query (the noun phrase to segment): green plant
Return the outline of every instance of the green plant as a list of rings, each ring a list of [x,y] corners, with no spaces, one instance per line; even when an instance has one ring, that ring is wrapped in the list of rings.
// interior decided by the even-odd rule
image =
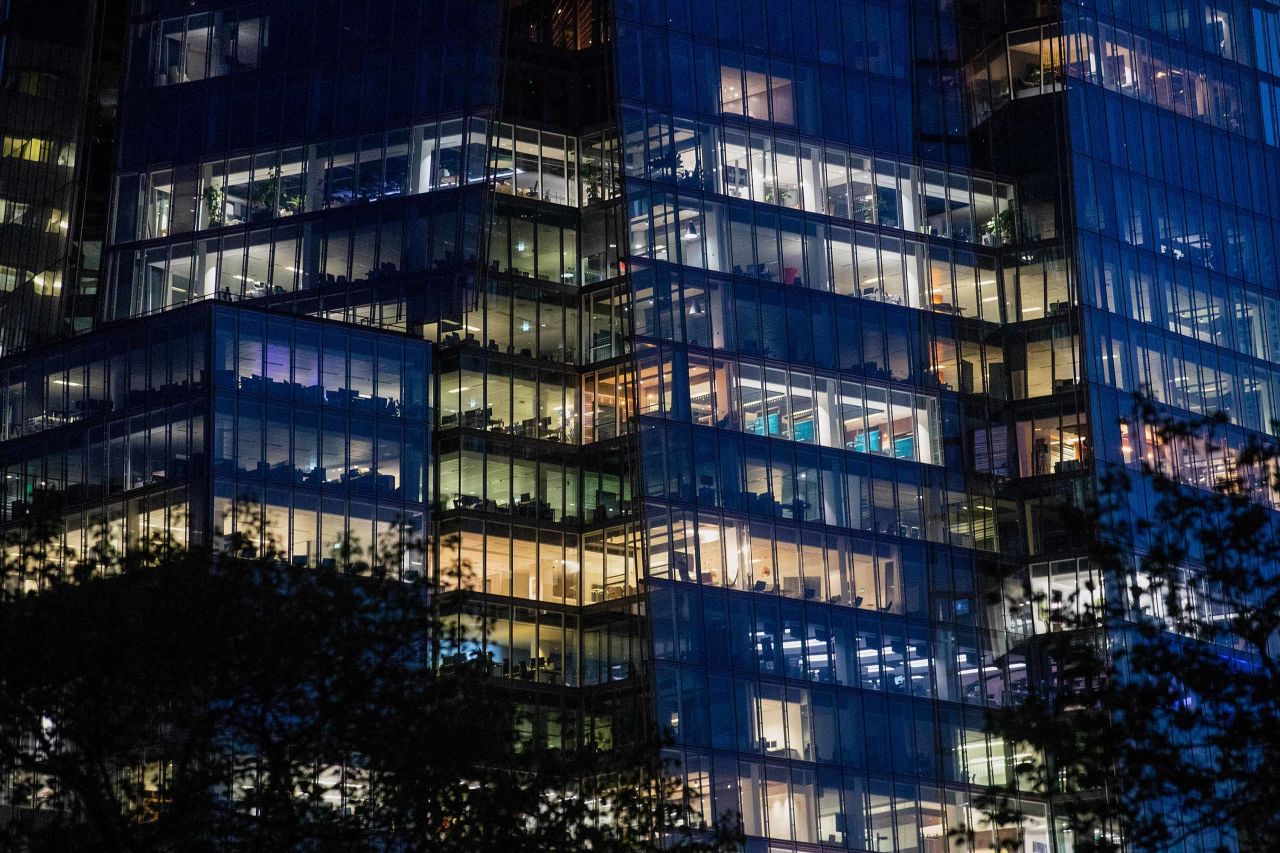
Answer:
[[[984,228],[985,232],[993,237],[999,244],[1010,243],[1014,238],[1015,214],[1012,208],[1007,208],[989,219],[985,224]]]
[[[597,718],[589,736],[562,739],[536,729],[527,703],[492,655],[483,653],[459,596],[474,588],[474,567],[462,556],[441,568],[441,582],[395,577],[432,544],[419,541],[412,523],[398,522],[375,541],[341,537],[314,568],[299,566],[276,547],[277,535],[243,500],[236,503],[240,527],[219,549],[187,548],[160,532],[122,551],[106,535],[78,564],[64,547],[60,496],[37,492],[21,527],[0,537],[0,772],[5,780],[6,810],[0,825],[0,850],[48,853],[100,851],[327,850],[349,853],[470,853],[563,850],[651,853],[677,848],[688,853],[735,853],[741,846],[736,816],[706,826],[676,764],[664,758],[657,732],[615,737],[614,722],[624,711]],[[39,577],[42,592],[29,595],[21,581]],[[441,553],[460,553],[455,539],[444,540]]]
[[[210,227],[219,227],[225,223],[225,203],[226,195],[223,189],[211,185],[204,188],[203,197],[208,217],[208,223]]]
[[[255,219],[262,218],[273,218],[277,212],[276,206],[280,185],[280,173],[278,168],[272,168],[265,179],[255,181],[251,192],[252,214]]]
[[[1274,641],[1280,628],[1280,525],[1270,503],[1280,483],[1280,444],[1270,437],[1232,437],[1231,416],[1222,412],[1200,417],[1166,413],[1163,406],[1140,393],[1124,426],[1146,446],[1127,461],[1100,463],[1092,496],[1064,516],[1090,557],[1090,570],[1071,586],[1021,586],[1054,627],[1026,635],[1025,646],[1008,651],[1037,669],[1015,701],[987,710],[988,731],[1019,750],[1015,774],[988,787],[975,801],[990,826],[1012,826],[1022,819],[1026,794],[1053,799],[1056,822],[1073,838],[1076,853],[1171,850],[1280,850],[1280,686]],[[1168,463],[1176,448],[1189,448],[1220,466],[1202,479]],[[1010,590],[1013,576],[991,578]]]
[[[603,199],[603,167],[597,160],[584,160],[580,163],[579,171],[587,202],[591,203]]]
[[[765,187],[763,202],[770,203],[786,206],[790,199],[791,191],[782,187],[776,190],[771,187]]]

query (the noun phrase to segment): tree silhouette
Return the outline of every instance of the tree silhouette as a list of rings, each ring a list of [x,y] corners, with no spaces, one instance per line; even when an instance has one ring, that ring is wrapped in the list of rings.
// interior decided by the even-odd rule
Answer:
[[[663,765],[654,739],[606,752],[587,745],[550,750],[516,738],[520,711],[507,683],[468,661],[436,666],[442,642],[458,645],[456,621],[442,618],[451,598],[427,583],[394,580],[405,557],[405,529],[366,550],[359,542],[343,542],[333,570],[290,566],[260,524],[249,524],[220,551],[184,547],[158,536],[121,555],[99,546],[80,564],[67,568],[57,523],[44,516],[10,537],[0,623],[0,793],[12,806],[0,814],[0,848],[28,851],[431,851],[652,850],[662,843],[709,851],[735,848],[733,825],[701,827],[674,769]],[[458,564],[451,571],[462,578],[470,567]]]
[[[1280,844],[1280,645],[1280,516],[1271,508],[1280,504],[1280,444],[1266,439],[1233,437],[1225,415],[1194,419],[1171,417],[1145,398],[1138,398],[1130,425],[1144,439],[1140,455],[1128,466],[1101,473],[1096,499],[1078,521],[1091,539],[1095,578],[1070,595],[1033,596],[1027,604],[1048,613],[1057,629],[1032,640],[1033,689],[1023,701],[988,714],[991,732],[1018,746],[1017,778],[983,797],[988,818],[1000,824],[1017,821],[1019,791],[1049,797],[1075,851],[1154,850],[1278,850]]]

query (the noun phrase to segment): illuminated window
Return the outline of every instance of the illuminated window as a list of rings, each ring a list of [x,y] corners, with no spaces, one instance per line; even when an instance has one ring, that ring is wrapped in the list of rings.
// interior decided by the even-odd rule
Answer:
[[[33,280],[34,290],[37,295],[44,296],[56,296],[60,293],[62,284],[62,273],[59,271],[45,271],[35,276]]]
[[[50,145],[48,141],[32,137],[19,137],[5,136],[0,147],[0,157],[16,158],[36,162],[40,162],[46,159]]]
[[[16,223],[21,221],[29,206],[28,205],[0,198],[0,224]]]
[[[1051,26],[1018,31],[1008,36],[1009,77],[1014,98],[1022,98],[1062,90],[1063,79],[1062,41],[1056,27]],[[1124,74],[1128,74],[1128,56],[1116,58],[1119,65],[1126,68]]]
[[[69,221],[66,214],[62,211],[56,208],[51,210],[45,225],[46,230],[50,233],[65,233],[69,227]]]
[[[791,79],[773,77],[761,70],[746,70],[725,66],[721,70],[721,92],[722,112],[741,115],[766,121],[770,120],[770,103],[772,100],[773,122],[781,124],[794,124],[794,117]]]
[[[149,25],[151,83],[158,86],[169,85],[222,76],[257,67],[267,40],[267,22],[251,7],[235,10],[206,12],[166,19]]]

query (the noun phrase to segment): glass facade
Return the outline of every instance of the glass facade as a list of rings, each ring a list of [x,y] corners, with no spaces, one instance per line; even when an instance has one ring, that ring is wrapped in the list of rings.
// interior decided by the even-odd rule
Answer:
[[[1026,693],[1039,637],[1063,624],[1029,595],[1073,592],[1097,580],[1069,511],[1085,502],[1104,467],[1155,459],[1207,485],[1225,463],[1198,443],[1158,444],[1131,424],[1127,395],[1143,387],[1172,412],[1228,412],[1235,444],[1280,419],[1280,297],[1270,199],[1280,192],[1280,10],[1268,3],[985,2],[853,0],[135,0],[115,36],[126,52],[102,281],[77,289],[77,337],[0,362],[3,521],[19,522],[38,490],[65,495],[69,545],[83,553],[99,530],[117,548],[159,529],[217,544],[259,514],[295,563],[323,567],[374,547],[400,518],[432,537],[428,555],[401,572],[439,579],[466,638],[442,656],[486,659],[529,710],[527,736],[550,745],[617,742],[666,732],[706,819],[741,813],[752,851],[945,851],[962,825],[976,831],[965,850],[994,851],[1018,836],[1028,851],[1071,851],[1048,802],[1026,795],[1022,825],[991,826],[972,805],[984,785],[1013,779],[1020,750],[985,734],[982,714]],[[58,148],[6,136],[2,163],[58,161]],[[0,223],[34,215],[0,185]]]
[[[169,503],[135,523],[127,494],[110,545],[126,547],[148,532],[168,529],[217,546],[234,533],[254,533],[257,519],[294,564],[325,568],[366,558],[392,534],[427,535],[427,554],[407,556],[401,578],[433,577],[455,592],[446,610],[466,631],[463,645],[442,649],[442,666],[462,656],[485,656],[528,712],[523,736],[552,745],[588,740],[600,745],[643,733],[641,542],[636,533],[630,314],[622,270],[618,131],[609,106],[550,105],[551,82],[604,89],[609,18],[595,3],[397,2],[382,9],[338,0],[263,0],[254,3],[136,1],[122,27],[128,42],[103,289],[96,300],[95,331],[30,365],[15,363],[9,432],[16,443],[85,432],[91,417],[115,417],[128,402],[152,436],[117,427],[127,452],[161,459],[184,421],[196,473],[180,495],[171,472],[128,467],[129,485],[154,491],[164,482]],[[193,324],[182,344],[201,354],[199,376],[169,382],[192,398],[181,414],[161,415],[152,379],[115,402],[111,371],[166,358],[167,349],[130,359],[131,346],[158,335],[176,347],[184,321]],[[47,385],[68,349],[114,345],[126,353],[121,368],[76,362],[76,370],[106,379],[53,401],[31,397],[29,373]],[[592,68],[570,72],[551,58],[566,50]],[[71,517],[67,529],[98,531],[97,516]],[[38,467],[15,462],[21,495]],[[512,78],[536,81],[532,90],[515,91]]]
[[[758,849],[950,850],[961,825],[978,830],[967,850],[992,850],[1021,831],[1028,849],[1049,849],[1049,806],[1028,797],[1022,827],[991,827],[972,806],[974,787],[1011,778],[1016,751],[984,734],[982,711],[1025,692],[1029,665],[1018,643],[1032,628],[987,596],[991,565],[1018,560],[1024,546],[1017,499],[1003,484],[1019,472],[1003,412],[1013,402],[1064,392],[1080,379],[1077,335],[1005,333],[1011,322],[1069,314],[1072,294],[1064,253],[1050,245],[1009,253],[1058,232],[1053,205],[1020,200],[1014,179],[977,167],[967,143],[957,14],[951,4],[796,2],[653,3],[618,2],[617,44],[639,452],[658,725],[669,730],[707,818],[738,812]],[[1045,417],[1021,425],[1042,474],[1081,465],[1079,448],[1053,440],[1081,427]]]
[[[278,549],[296,565],[332,567],[341,559],[371,558],[388,537],[427,533],[430,345],[398,336],[209,303],[103,331],[74,344],[60,345],[13,359],[5,366],[3,401],[5,438],[0,450],[3,473],[3,521],[21,522],[37,498],[56,498],[66,515],[65,560],[71,565],[104,547],[118,552],[168,534],[180,543],[208,542],[216,546],[234,532],[257,536],[263,520]],[[401,570],[409,578],[424,572],[421,555],[410,554]]]
[[[1068,71],[1075,209],[1079,225],[1080,287],[1099,402],[1110,415],[1102,421],[1108,462],[1125,464],[1144,454],[1155,454],[1192,480],[1208,484],[1223,463],[1195,447],[1158,448],[1142,435],[1123,436],[1123,392],[1145,386],[1159,403],[1194,414],[1226,411],[1234,428],[1228,441],[1238,446],[1249,431],[1274,435],[1280,404],[1273,354],[1280,341],[1277,317],[1275,221],[1266,200],[1278,163],[1272,111],[1277,11],[1263,3],[1227,9],[1206,6],[1181,23],[1135,19],[1127,10],[1080,8],[1064,20],[1065,38],[1082,60]]]
[[[214,476],[212,525],[215,539],[237,530],[252,535],[259,520],[294,565],[334,568],[344,560],[373,559],[390,537],[425,533],[430,417],[428,402],[430,371],[429,345],[400,336],[218,307],[213,310],[212,355],[213,405],[209,457]],[[401,571],[409,580],[422,576],[422,555],[407,554]]]
[[[966,89],[978,162],[1004,162],[1021,195],[1053,200],[1062,228],[1034,246],[1060,259],[1069,296],[1061,310],[1015,318],[1005,337],[1054,340],[1056,365],[1067,355],[1077,363],[1077,381],[1014,403],[1011,420],[1020,476],[1017,489],[1025,535],[1024,590],[1051,597],[1078,594],[1092,601],[1119,591],[1089,563],[1063,509],[1078,505],[1108,471],[1151,462],[1191,486],[1210,488],[1225,471],[1228,458],[1253,435],[1274,435],[1278,412],[1273,364],[1276,266],[1274,223],[1268,196],[1276,174],[1275,85],[1276,6],[1266,3],[1130,4],[1090,1],[1037,5],[999,19],[993,14],[976,22],[966,47]],[[1132,393],[1146,392],[1161,413],[1177,418],[1223,413],[1228,421],[1220,447],[1190,438],[1165,443],[1135,421]],[[1056,604],[1017,607],[1036,635],[1063,629]],[[1187,850],[1233,849],[1233,839],[1208,832],[1185,840]],[[1137,490],[1125,507],[1135,522],[1147,517],[1150,497]],[[1070,850],[1071,838],[1058,832],[1052,843]],[[1052,129],[1039,140],[1029,139],[1029,127]],[[1003,259],[1007,292],[1011,259]],[[1276,494],[1258,496],[1276,506]]]
[[[8,0],[0,5],[0,357],[56,336],[87,327],[99,281],[106,226],[104,196],[108,191],[111,170],[109,160],[118,94],[121,46],[114,16],[99,0],[66,0],[54,16],[42,0]]]

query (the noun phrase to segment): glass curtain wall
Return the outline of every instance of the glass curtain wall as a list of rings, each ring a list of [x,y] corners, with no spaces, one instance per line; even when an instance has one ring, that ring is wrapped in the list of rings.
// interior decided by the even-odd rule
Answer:
[[[972,806],[977,784],[1010,778],[1015,750],[982,733],[981,710],[1022,694],[1028,672],[1015,640],[1033,626],[1012,620],[980,594],[985,561],[1018,553],[1017,504],[996,491],[990,475],[1020,464],[1000,426],[969,431],[963,419],[985,417],[981,394],[998,400],[1063,391],[1078,375],[1075,339],[1036,335],[1009,344],[999,332],[1011,313],[1040,317],[1064,312],[1070,299],[1059,255],[1027,256],[1024,285],[1003,266],[1007,248],[1028,239],[1011,181],[971,169],[964,144],[939,132],[948,99],[934,59],[958,55],[954,7],[870,2],[695,3],[625,0],[616,4],[621,129],[638,434],[656,724],[669,732],[707,820],[740,812],[748,834],[772,849],[949,850],[958,826],[977,829],[966,849],[991,852],[1021,832],[1030,849],[1048,849],[1047,806],[1028,800],[1022,827],[987,825]],[[1025,424],[1041,468],[1079,463],[1070,441],[1083,427],[1046,418]]]

